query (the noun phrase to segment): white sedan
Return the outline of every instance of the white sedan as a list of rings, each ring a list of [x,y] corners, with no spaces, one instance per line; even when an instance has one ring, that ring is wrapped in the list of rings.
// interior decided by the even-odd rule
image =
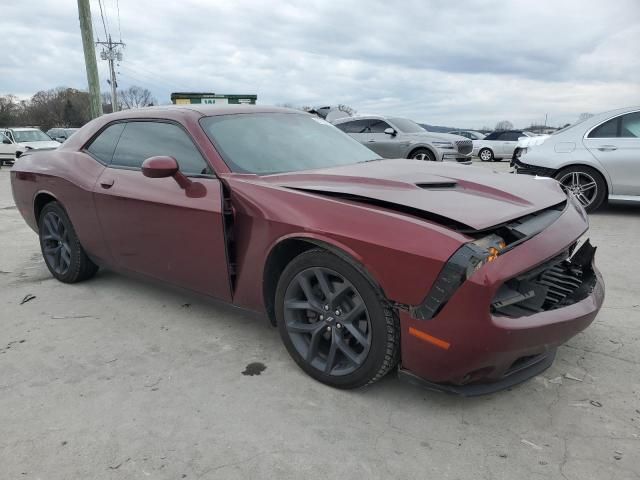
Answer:
[[[530,132],[519,130],[505,130],[503,131],[495,131],[490,133],[483,139],[473,141],[473,150],[472,155],[479,157],[481,161],[499,161],[506,158],[511,159],[518,143],[519,138],[524,137],[531,137],[536,135]]]

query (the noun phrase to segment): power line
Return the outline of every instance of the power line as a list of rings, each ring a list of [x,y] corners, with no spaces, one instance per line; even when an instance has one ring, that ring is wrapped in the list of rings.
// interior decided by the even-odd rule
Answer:
[[[120,41],[122,41],[121,28],[120,17],[119,0],[116,0],[117,10],[118,27],[119,33]]]
[[[108,38],[109,35],[108,34],[107,27],[105,22],[105,18],[103,13],[103,9],[101,0],[98,0],[100,11],[101,16],[104,30],[105,34],[105,38]]]

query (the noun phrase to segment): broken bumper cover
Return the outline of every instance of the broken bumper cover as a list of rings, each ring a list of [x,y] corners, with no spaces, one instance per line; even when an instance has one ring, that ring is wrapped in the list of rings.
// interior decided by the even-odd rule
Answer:
[[[508,388],[540,373],[552,363],[556,348],[590,325],[601,308],[604,298],[604,284],[600,274],[593,264],[593,254],[581,263],[588,262],[593,279],[588,291],[576,298],[569,298],[570,302],[559,303],[550,308],[548,302],[526,313],[497,310],[494,305],[501,289],[505,284],[545,265],[563,252],[572,252],[577,239],[584,233],[587,227],[586,220],[578,210],[569,206],[557,220],[543,231],[485,266],[459,287],[444,308],[434,318],[421,320],[404,311],[400,313],[402,332],[402,362],[401,377],[432,389],[464,395],[478,395]],[[529,303],[520,305],[529,309]]]
[[[464,385],[442,384],[431,382],[419,377],[400,367],[398,371],[399,378],[410,383],[430,390],[468,397],[485,395],[498,392],[512,387],[524,382],[535,376],[540,374],[550,367],[553,363],[556,355],[556,348],[539,355],[533,356],[514,368],[500,380],[488,383],[477,383]]]

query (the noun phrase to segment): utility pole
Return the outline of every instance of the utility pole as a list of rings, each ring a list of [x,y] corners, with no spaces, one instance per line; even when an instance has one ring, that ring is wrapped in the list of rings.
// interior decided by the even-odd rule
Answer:
[[[92,118],[96,118],[102,114],[102,107],[101,103],[99,82],[96,59],[92,27],[90,5],[89,0],[77,0],[78,6],[79,20],[83,46],[90,99],[90,113]]]
[[[125,45],[123,42],[113,42],[109,33],[107,42],[96,42],[96,45],[102,45],[103,47],[100,56],[102,60],[107,60],[109,64],[111,93],[112,112],[116,112],[118,110],[117,103],[117,83],[116,74],[114,66],[114,61],[122,61],[122,53],[119,49]]]

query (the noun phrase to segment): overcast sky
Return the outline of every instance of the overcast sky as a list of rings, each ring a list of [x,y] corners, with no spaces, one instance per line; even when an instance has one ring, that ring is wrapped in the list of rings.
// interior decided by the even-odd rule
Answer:
[[[201,91],[221,93],[257,93],[259,104],[323,105],[345,103],[362,113],[400,114],[425,123],[466,127],[494,126],[497,121],[508,119],[520,128],[548,117],[551,125],[573,122],[581,112],[596,112],[640,103],[640,0],[602,0],[451,1],[445,0],[363,1],[187,0],[168,2],[141,0],[102,0],[107,27],[115,40],[120,38],[117,9],[119,1],[121,38],[127,45],[119,69],[119,87],[138,85],[149,88],[160,103],[168,103],[171,91]],[[29,0],[4,3],[0,20],[4,50],[0,58],[0,93],[28,97],[39,90],[62,86],[87,89],[76,0]],[[98,1],[91,0],[95,37],[105,38]],[[106,62],[98,60],[102,91],[108,90]]]

